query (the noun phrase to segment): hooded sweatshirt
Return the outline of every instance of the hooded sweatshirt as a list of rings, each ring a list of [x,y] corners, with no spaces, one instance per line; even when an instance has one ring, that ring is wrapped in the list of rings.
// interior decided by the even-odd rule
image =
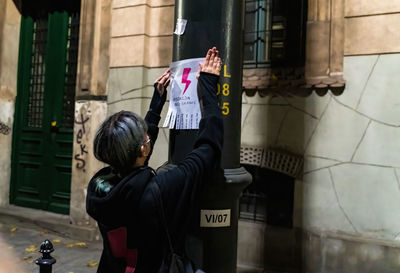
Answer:
[[[183,161],[175,167],[159,175],[146,165],[135,169],[127,176],[121,179],[108,166],[102,169],[89,181],[86,205],[88,214],[97,221],[103,240],[103,249],[97,273],[146,273],[161,272],[160,267],[168,251],[169,247],[164,227],[160,215],[160,209],[157,197],[153,195],[155,183],[159,186],[168,228],[174,250],[177,254],[184,255],[184,240],[188,222],[197,196],[206,178],[210,178],[219,167],[223,141],[223,127],[221,111],[218,106],[216,93],[217,89],[218,76],[212,74],[201,72],[198,85],[203,107],[203,113],[193,151],[187,155]],[[148,133],[153,147],[158,134],[158,125],[160,118],[160,113],[165,100],[165,93],[163,98],[159,96],[155,86],[154,94],[145,120],[148,125]],[[100,177],[105,180],[111,186],[111,190],[106,193],[99,193],[95,180]]]

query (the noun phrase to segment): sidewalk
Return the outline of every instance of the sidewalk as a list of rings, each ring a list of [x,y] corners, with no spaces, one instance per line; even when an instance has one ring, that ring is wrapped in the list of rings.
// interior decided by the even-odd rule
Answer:
[[[0,238],[8,244],[8,248],[14,251],[20,264],[24,269],[26,273],[39,273],[39,268],[34,261],[42,255],[38,252],[40,245],[44,240],[49,239],[53,244],[55,250],[51,255],[58,261],[53,266],[53,273],[96,273],[98,262],[101,254],[102,242],[89,242],[72,240],[50,231],[24,227],[24,223],[8,223],[0,218]]]

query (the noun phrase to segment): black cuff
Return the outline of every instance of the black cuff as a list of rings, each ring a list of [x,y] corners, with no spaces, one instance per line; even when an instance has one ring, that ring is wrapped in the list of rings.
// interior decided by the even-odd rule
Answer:
[[[161,98],[157,89],[157,83],[155,83],[154,86],[154,90],[151,102],[150,103],[149,112],[153,112],[159,115],[160,114],[165,103],[167,94],[167,90],[165,90]]]
[[[200,72],[200,74],[199,81],[201,78],[205,78],[208,83],[214,85],[216,85],[218,82],[220,76],[219,75],[211,74],[213,73],[204,72]]]
[[[156,113],[153,111],[149,110],[146,115],[145,120],[148,124],[153,124],[157,126],[161,118],[161,116],[157,113]]]
[[[219,76],[214,74],[203,72],[200,73],[199,82],[199,88],[201,93],[201,97],[204,108],[205,108],[209,105],[216,105],[217,103],[217,86],[219,78]]]

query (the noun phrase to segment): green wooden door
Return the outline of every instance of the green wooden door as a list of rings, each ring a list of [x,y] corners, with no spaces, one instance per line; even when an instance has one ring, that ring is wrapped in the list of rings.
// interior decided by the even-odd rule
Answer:
[[[23,17],[21,23],[17,95],[14,127],[10,203],[20,206],[42,209],[65,214],[69,214],[71,170],[73,139],[74,105],[79,28],[79,14],[63,11],[55,11],[35,18],[31,17]]]

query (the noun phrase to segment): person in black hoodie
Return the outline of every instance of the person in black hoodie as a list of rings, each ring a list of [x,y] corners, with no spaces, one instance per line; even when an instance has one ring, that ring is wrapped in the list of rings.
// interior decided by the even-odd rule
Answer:
[[[154,188],[158,185],[163,203],[168,228],[174,250],[178,255],[184,255],[185,229],[195,197],[199,192],[205,178],[209,178],[219,167],[223,142],[223,128],[222,115],[217,100],[217,86],[221,65],[218,51],[215,47],[207,51],[205,64],[199,67],[200,73],[198,81],[199,98],[202,102],[202,117],[193,150],[175,167],[158,175],[147,164],[157,137],[161,111],[166,99],[166,88],[169,82],[170,74],[169,69],[156,81],[150,107],[144,120],[132,112],[122,111],[111,116],[100,126],[94,141],[94,153],[97,159],[110,165],[96,173],[89,183],[86,203],[87,213],[97,221],[103,240],[103,249],[97,273],[150,273],[161,272],[162,262],[169,250],[166,234],[160,215],[159,199],[153,194]]]

